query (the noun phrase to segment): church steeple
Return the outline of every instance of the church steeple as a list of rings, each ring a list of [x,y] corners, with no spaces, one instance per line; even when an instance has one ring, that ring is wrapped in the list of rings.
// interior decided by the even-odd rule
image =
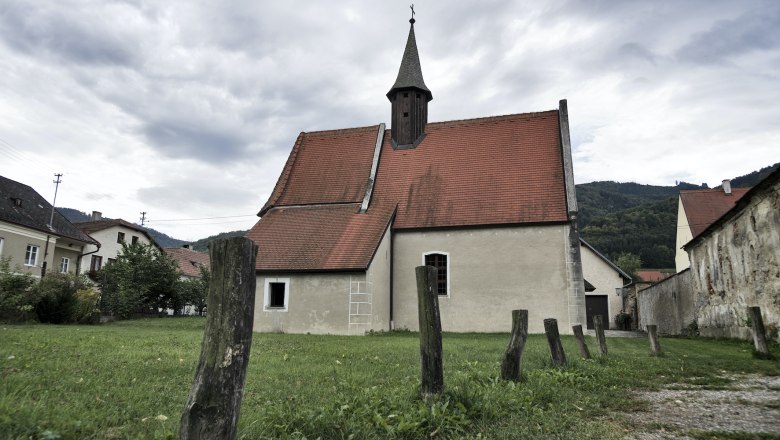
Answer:
[[[414,148],[424,138],[427,121],[427,111],[428,103],[432,98],[432,94],[424,82],[415,38],[414,27],[415,19],[411,18],[409,34],[396,81],[386,96],[391,102],[391,132],[394,148]]]

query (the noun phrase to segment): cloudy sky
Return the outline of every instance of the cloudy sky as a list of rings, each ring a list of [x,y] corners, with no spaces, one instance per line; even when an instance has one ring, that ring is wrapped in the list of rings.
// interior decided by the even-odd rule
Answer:
[[[0,0],[0,174],[30,185],[50,201],[54,194],[53,173],[63,173],[56,205],[133,221],[145,210],[151,227],[181,239],[193,240],[224,231],[249,228],[272,189],[298,132],[389,123],[390,106],[385,94],[395,79],[407,36],[410,11],[407,3],[384,1],[196,1],[189,0],[63,1]],[[776,0],[626,1],[417,1],[415,30],[425,79],[434,96],[429,108],[430,122],[554,109],[562,98],[568,99],[576,181],[613,180],[672,186],[677,180],[714,184],[780,161],[780,6]]]

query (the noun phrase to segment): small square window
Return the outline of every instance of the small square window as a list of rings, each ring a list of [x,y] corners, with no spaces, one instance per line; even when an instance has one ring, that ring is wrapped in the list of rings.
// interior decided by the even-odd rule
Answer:
[[[404,93],[403,96],[404,97],[408,97],[408,93]]]
[[[421,97],[419,93],[417,93],[416,96],[417,100],[418,99]]]
[[[137,236],[132,236],[131,241],[132,244],[137,244],[139,239],[139,237]]]
[[[409,113],[408,112],[404,112],[403,115],[403,117],[408,117],[409,115]]]
[[[289,278],[267,278],[265,282],[264,303],[264,310],[269,311],[286,311],[288,306],[289,298]]]
[[[125,239],[125,233],[123,232],[118,232],[117,235],[117,243],[124,243]]]

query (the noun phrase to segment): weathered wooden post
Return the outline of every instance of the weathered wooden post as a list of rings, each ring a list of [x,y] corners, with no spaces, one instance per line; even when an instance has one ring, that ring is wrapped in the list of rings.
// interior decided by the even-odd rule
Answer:
[[[553,318],[546,318],[543,322],[551,354],[552,363],[554,367],[560,367],[566,364],[566,359],[564,350],[561,343],[557,322],[557,320]]]
[[[594,328],[596,336],[599,346],[600,355],[605,357],[608,353],[607,346],[604,332],[603,319],[602,315],[595,315],[591,318],[593,319]]]
[[[589,350],[584,339],[584,333],[583,335],[582,325],[576,325],[572,327],[575,338],[577,342],[578,348],[581,355],[584,359],[591,359],[591,354],[590,356]]]
[[[421,392],[423,399],[442,393],[444,384],[443,379],[443,363],[441,325],[438,303],[437,282],[437,268],[430,266],[417,266],[416,271],[418,302],[418,309],[420,340],[421,379]]]
[[[658,340],[657,329],[657,325],[648,325],[646,326],[651,349],[651,356],[661,356],[661,350],[660,345]]]
[[[251,346],[256,279],[255,266],[257,246],[250,240],[242,236],[213,241],[209,246],[211,265],[211,274],[207,304],[208,313],[199,362],[191,390],[180,423],[180,439],[235,439]]]
[[[761,313],[760,307],[756,306],[748,307],[748,315],[752,324],[753,335],[755,350],[759,357],[765,358],[769,358],[771,357],[769,352],[765,334],[765,329]]]
[[[501,367],[501,375],[502,379],[516,382],[520,380],[522,369],[522,356],[528,333],[528,310],[512,310],[512,332],[504,357]]]

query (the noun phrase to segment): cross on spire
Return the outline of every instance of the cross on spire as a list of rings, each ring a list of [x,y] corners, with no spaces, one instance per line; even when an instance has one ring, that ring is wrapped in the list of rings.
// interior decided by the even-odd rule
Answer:
[[[410,23],[414,24],[415,22],[414,16],[415,14],[414,8],[414,4],[411,4],[410,7],[412,15],[412,18],[410,19]]]

